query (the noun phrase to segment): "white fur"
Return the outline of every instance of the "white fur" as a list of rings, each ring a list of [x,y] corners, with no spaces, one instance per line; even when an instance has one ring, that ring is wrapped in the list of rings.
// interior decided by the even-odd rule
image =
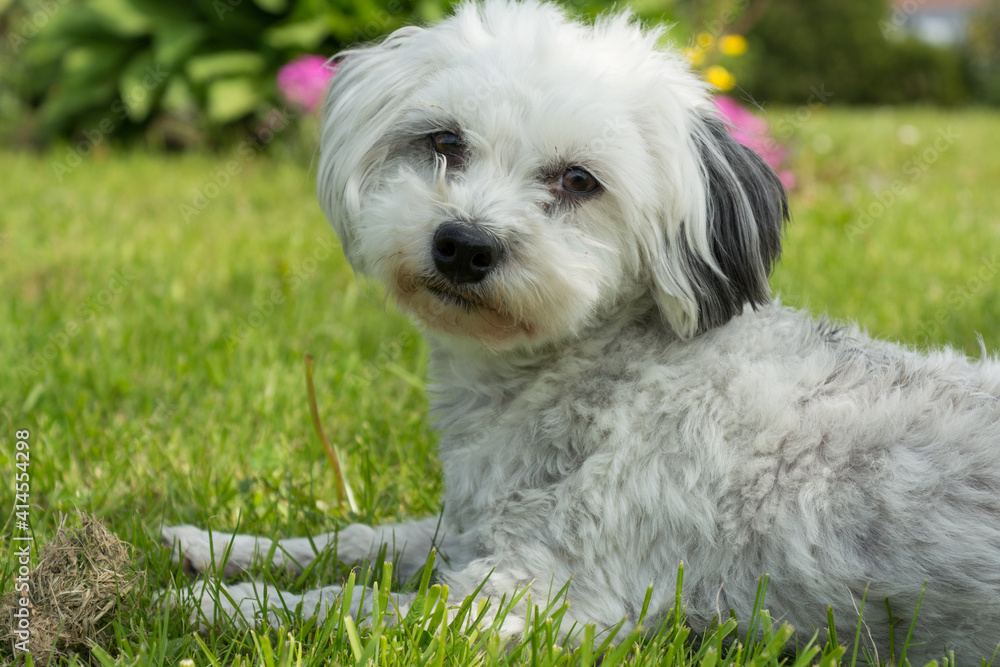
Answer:
[[[164,537],[195,571],[214,564],[231,574],[274,550],[273,563],[304,566],[326,543],[336,541],[341,560],[359,559],[389,544],[403,579],[422,565],[434,539],[448,560],[438,573],[458,596],[470,594],[489,576],[480,594],[495,599],[534,583],[536,598],[569,582],[570,620],[631,627],[652,581],[654,618],[671,610],[679,561],[685,562],[684,599],[689,620],[697,630],[732,609],[743,622],[750,617],[759,576],[770,574],[767,604],[776,619],[794,624],[803,640],[825,625],[830,604],[842,636],[857,623],[856,607],[867,589],[866,623],[876,650],[887,659],[889,630],[882,603],[887,597],[903,637],[927,581],[910,658],[936,657],[949,648],[968,661],[991,655],[1000,637],[1000,370],[993,359],[972,363],[948,349],[925,356],[766,302],[767,277],[785,212],[783,194],[763,164],[723,136],[711,119],[710,93],[677,54],[657,47],[661,36],[618,14],[588,26],[569,21],[550,5],[490,0],[460,6],[454,16],[432,29],[406,28],[378,45],[347,52],[328,96],[319,173],[320,199],[356,271],[380,281],[430,336],[433,407],[446,485],[443,518],[372,529],[358,525],[311,541],[217,536],[186,526],[165,529]],[[453,286],[464,307],[426,288],[426,279],[439,279],[430,249],[439,224],[456,220],[490,231],[505,253],[481,283]],[[464,166],[446,169],[426,138],[439,131],[459,132],[467,148]],[[593,197],[576,198],[559,190],[559,169],[585,167],[603,186]],[[319,613],[338,587],[300,596],[270,591]],[[521,607],[504,628],[512,636],[524,626]]]

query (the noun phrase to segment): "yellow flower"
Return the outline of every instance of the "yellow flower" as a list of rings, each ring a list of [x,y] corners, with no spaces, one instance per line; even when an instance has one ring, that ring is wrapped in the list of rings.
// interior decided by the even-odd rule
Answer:
[[[699,49],[706,50],[712,48],[714,41],[714,37],[710,33],[702,32],[697,35],[695,42]]]
[[[729,91],[736,85],[736,78],[727,70],[723,67],[715,65],[708,68],[706,72],[706,79],[717,88],[722,91]]]
[[[703,50],[692,48],[688,48],[684,50],[684,54],[689,63],[695,67],[699,66],[703,63],[705,58]]]
[[[720,51],[726,55],[735,56],[739,56],[746,52],[747,48],[747,41],[742,35],[725,35],[720,41],[719,45]]]

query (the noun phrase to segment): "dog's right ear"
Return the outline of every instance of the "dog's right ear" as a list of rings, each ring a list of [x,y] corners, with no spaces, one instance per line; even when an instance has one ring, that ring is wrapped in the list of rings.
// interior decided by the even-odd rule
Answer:
[[[700,196],[690,198],[691,206],[665,245],[666,260],[654,267],[655,294],[665,319],[680,336],[688,337],[723,324],[743,311],[746,305],[757,307],[770,301],[769,273],[780,252],[782,229],[789,216],[786,194],[778,176],[753,150],[734,141],[722,119],[713,115],[698,115],[692,124],[691,149],[692,160],[685,181],[693,184]]]
[[[326,92],[323,112],[318,179],[318,195],[321,206],[340,239],[346,257],[352,262],[353,221],[360,209],[363,193],[371,184],[371,178],[388,155],[386,137],[397,123],[405,101],[428,72],[433,72],[434,62],[420,54],[413,44],[425,30],[418,27],[407,27],[398,30],[381,42],[343,52],[329,61],[337,70]]]

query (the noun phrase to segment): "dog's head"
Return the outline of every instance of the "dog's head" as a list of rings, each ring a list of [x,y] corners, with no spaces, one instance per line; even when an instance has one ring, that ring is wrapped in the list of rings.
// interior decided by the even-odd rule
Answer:
[[[660,32],[643,30],[627,15],[610,16],[589,26],[568,20],[557,8],[533,1],[490,0],[460,6],[452,17],[430,29],[404,28],[379,44],[345,53],[326,100],[319,171],[319,197],[355,270],[384,282],[395,299],[435,334],[473,338],[492,350],[534,346],[578,334],[651,294],[667,323],[682,337],[693,336],[769,299],[768,274],[780,250],[781,227],[787,214],[784,190],[770,168],[752,151],[734,142],[715,113],[708,88],[678,54],[657,48]]]

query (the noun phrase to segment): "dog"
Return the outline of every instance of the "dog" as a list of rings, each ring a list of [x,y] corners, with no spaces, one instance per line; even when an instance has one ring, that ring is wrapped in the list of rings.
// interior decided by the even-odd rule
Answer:
[[[774,619],[790,623],[805,637],[826,629],[828,605],[839,628],[855,628],[864,597],[864,642],[887,658],[893,622],[901,627],[897,648],[920,605],[908,657],[923,660],[951,650],[968,661],[992,656],[1000,638],[1000,364],[989,358],[974,363],[949,348],[924,354],[871,338],[856,327],[813,318],[772,301],[768,282],[789,213],[780,180],[755,153],[734,141],[714,110],[710,89],[674,50],[659,47],[662,34],[619,12],[584,24],[537,0],[467,2],[434,28],[405,27],[379,43],[343,53],[326,99],[318,170],[319,198],[356,273],[385,285],[388,293],[428,336],[432,407],[445,483],[442,516],[388,526],[351,525],[331,535],[278,541],[246,535],[214,535],[188,525],[164,529],[163,538],[192,571],[234,574],[269,555],[276,567],[302,567],[331,541],[344,562],[371,557],[386,546],[403,580],[422,567],[433,545],[445,557],[437,575],[455,595],[501,600],[531,585],[536,599],[562,589],[570,603],[564,624],[634,627],[651,583],[650,620],[672,610],[679,563],[685,564],[682,591],[688,623],[697,631],[730,612],[749,620],[762,574],[768,574],[767,605]],[[341,593],[333,586],[299,595],[267,591],[285,605],[318,614]],[[224,608],[250,618],[263,610],[252,584],[229,584]],[[503,621],[502,634],[517,638],[528,614],[522,602]],[[413,595],[397,594],[395,604],[404,614]]]

